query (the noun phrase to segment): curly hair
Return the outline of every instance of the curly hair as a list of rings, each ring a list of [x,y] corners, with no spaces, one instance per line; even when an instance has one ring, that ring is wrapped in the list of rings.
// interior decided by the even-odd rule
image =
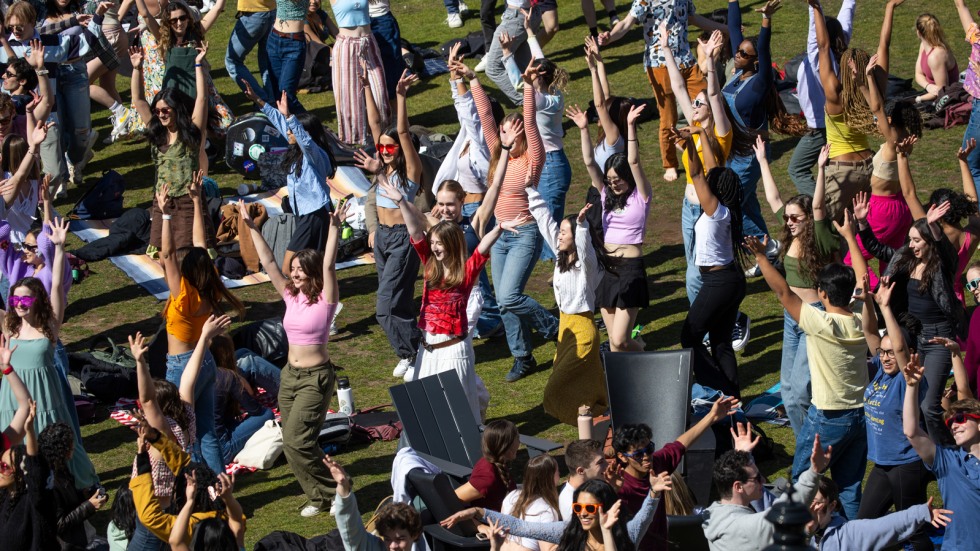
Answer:
[[[913,102],[907,101],[893,101],[886,104],[885,111],[886,115],[890,120],[890,124],[904,136],[910,136],[921,137],[923,132],[922,123],[922,115]]]
[[[27,456],[26,448],[24,444],[19,444],[10,448],[10,460],[9,464],[13,471],[13,483],[2,491],[6,493],[7,499],[0,500],[0,522],[6,523],[12,512],[17,509],[17,504],[20,498],[25,495],[26,491],[25,461]]]
[[[196,491],[194,497],[194,509],[195,513],[215,511],[225,511],[224,501],[219,497],[212,500],[207,489],[216,485],[218,478],[212,470],[202,463],[190,462],[176,473],[173,493],[171,510],[178,512],[186,503],[186,475],[193,473],[196,480]]]
[[[504,460],[504,456],[507,452],[519,438],[518,429],[513,422],[503,419],[499,419],[487,423],[483,433],[481,443],[483,458],[494,466],[495,470],[506,488],[510,488],[512,478],[509,471],[510,464]]]
[[[647,424],[624,424],[615,431],[612,442],[613,449],[618,453],[628,453],[630,449],[638,447],[641,442],[647,441],[652,443],[652,430]]]
[[[929,205],[940,205],[947,201],[950,203],[950,210],[942,217],[941,222],[946,225],[954,226],[960,223],[962,220],[978,214],[978,204],[962,193],[946,188],[939,188],[932,192],[929,199]]]
[[[132,492],[129,487],[129,481],[125,480],[116,491],[111,508],[111,521],[116,527],[124,532],[127,539],[131,539],[135,532],[137,521],[137,514],[133,498]]]
[[[62,422],[58,422],[48,425],[38,436],[39,451],[56,477],[71,477],[68,466],[68,462],[74,449],[74,434],[72,428]]]
[[[302,292],[310,305],[318,303],[323,290],[323,252],[310,249],[299,250],[292,258],[290,263],[298,261],[307,279],[301,288],[296,287],[290,277],[287,281],[285,289],[293,298]],[[287,274],[291,272],[292,266],[283,266]]]
[[[812,206],[812,197],[804,194],[799,194],[787,200],[783,208],[793,205],[797,206],[806,217],[806,221],[802,223],[799,235],[794,237],[789,228],[788,224],[784,224],[783,231],[780,239],[783,244],[780,253],[780,258],[784,260],[795,239],[800,243],[798,260],[801,275],[808,281],[816,283],[819,270],[833,260],[832,255],[821,255],[816,243]]]
[[[842,102],[844,121],[853,131],[869,135],[880,135],[872,112],[863,93],[860,88],[867,85],[867,76],[864,71],[870,60],[869,54],[865,50],[854,48],[848,48],[842,55],[840,65],[841,102]],[[853,71],[849,68],[852,62],[857,71]]]
[[[9,288],[9,296],[14,296],[16,290],[25,286],[36,300],[29,311],[35,315],[36,328],[50,341],[54,342],[54,327],[56,322],[48,293],[40,280],[33,277],[26,277],[21,279]],[[22,317],[15,314],[11,316],[9,311],[5,318],[4,324],[5,332],[12,337],[16,338],[20,336]]]
[[[404,530],[408,532],[411,539],[417,540],[422,532],[422,524],[421,517],[418,511],[409,504],[396,502],[389,502],[377,512],[375,527],[382,539],[386,539],[386,535],[398,530]]]

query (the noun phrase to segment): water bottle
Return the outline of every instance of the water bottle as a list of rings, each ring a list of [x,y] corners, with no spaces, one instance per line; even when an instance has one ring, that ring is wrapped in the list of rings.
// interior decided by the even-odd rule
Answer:
[[[577,424],[579,436],[579,439],[586,440],[591,440],[592,438],[593,419],[590,407],[586,405],[579,406]]]
[[[348,377],[340,377],[338,380],[338,390],[337,390],[339,406],[339,411],[348,415],[352,415],[354,412],[354,400],[352,391]]]

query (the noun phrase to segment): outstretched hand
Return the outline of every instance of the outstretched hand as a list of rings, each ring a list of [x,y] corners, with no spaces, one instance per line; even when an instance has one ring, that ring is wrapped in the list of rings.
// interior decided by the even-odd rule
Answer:
[[[51,232],[49,238],[52,244],[53,244],[57,247],[63,247],[67,239],[69,224],[68,220],[63,218],[56,218],[50,222]]]
[[[355,166],[372,174],[376,174],[380,171],[382,164],[376,152],[373,156],[367,154],[363,149],[358,149],[354,151],[354,155]]]
[[[950,202],[948,200],[938,205],[932,204],[926,214],[926,220],[930,225],[939,221],[948,213],[951,208]]]
[[[924,374],[924,368],[920,361],[919,353],[914,353],[909,355],[909,360],[903,369],[903,374],[907,387],[916,387],[921,381]]]
[[[951,519],[949,515],[955,513],[951,510],[933,508],[932,504],[933,500],[933,496],[928,498],[927,503],[930,513],[931,518],[930,522],[934,527],[938,528],[947,526]]]
[[[582,225],[586,223],[586,217],[589,210],[593,206],[591,203],[587,203],[579,212],[577,216],[576,220],[579,225]]]
[[[734,450],[743,451],[751,453],[761,440],[761,436],[755,435],[752,431],[752,424],[748,422],[746,423],[736,423],[734,427],[730,429],[731,434],[734,442]]]
[[[960,148],[957,153],[957,157],[960,161],[965,163],[970,155],[976,147],[976,139],[970,138],[963,147]]]
[[[419,81],[419,77],[417,75],[410,73],[408,69],[405,69],[402,74],[396,85],[396,94],[403,97],[407,97],[408,90],[411,86]]]
[[[588,118],[586,113],[581,110],[577,104],[575,105],[571,105],[566,108],[565,115],[570,120],[580,129],[584,129],[588,127]]]
[[[143,360],[144,356],[148,350],[148,346],[146,345],[145,340],[141,332],[137,332],[135,336],[132,335],[128,336],[129,344],[132,354],[137,363]]]
[[[824,472],[826,470],[830,463],[832,455],[832,446],[828,446],[826,450],[823,449],[820,443],[820,437],[818,433],[814,438],[813,448],[811,455],[811,467],[815,472],[820,473]]]

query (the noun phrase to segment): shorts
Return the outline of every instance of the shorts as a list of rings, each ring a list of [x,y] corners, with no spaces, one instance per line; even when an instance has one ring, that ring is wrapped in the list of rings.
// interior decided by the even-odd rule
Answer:
[[[649,295],[644,263],[642,258],[610,258],[613,263],[611,269],[617,273],[605,272],[596,290],[596,305],[601,308],[646,308],[649,304]]]
[[[313,212],[305,215],[293,215],[296,225],[287,247],[288,251],[296,252],[306,249],[311,249],[323,252],[330,227],[329,209],[325,206]]]
[[[897,160],[888,162],[883,160],[883,153],[884,143],[882,145],[872,159],[873,170],[872,175],[882,180],[893,182],[899,182]]]
[[[558,7],[557,0],[540,0],[535,7],[541,12],[553,11],[557,11]]]

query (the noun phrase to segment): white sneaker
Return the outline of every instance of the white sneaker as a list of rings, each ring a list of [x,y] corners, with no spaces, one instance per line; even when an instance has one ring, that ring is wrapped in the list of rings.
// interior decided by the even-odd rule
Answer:
[[[750,268],[746,269],[744,272],[745,277],[749,278],[758,277],[762,275],[761,269],[757,263]]]
[[[396,366],[392,373],[392,377],[404,377],[410,368],[412,364],[411,360],[408,358],[402,358]]]
[[[330,336],[336,335],[339,331],[336,325],[336,320],[343,308],[343,303],[338,301],[333,318],[331,322],[329,333]]]
[[[462,15],[466,15],[470,12],[470,8],[468,7],[466,3],[461,0],[458,4],[459,12]]]
[[[128,130],[129,123],[130,109],[124,109],[121,115],[112,116],[113,126],[109,139],[109,144],[120,138]]]
[[[450,28],[459,28],[463,26],[463,22],[461,17],[459,13],[450,13],[447,17],[447,23]]]
[[[745,348],[750,338],[750,326],[751,320],[747,315],[739,311],[732,332],[732,346],[735,352],[739,352]]]
[[[485,55],[478,63],[475,67],[474,70],[476,72],[485,72],[487,63],[487,58]]]
[[[317,507],[313,505],[307,505],[301,509],[300,514],[302,517],[307,518],[313,517],[319,515],[322,511]]]

